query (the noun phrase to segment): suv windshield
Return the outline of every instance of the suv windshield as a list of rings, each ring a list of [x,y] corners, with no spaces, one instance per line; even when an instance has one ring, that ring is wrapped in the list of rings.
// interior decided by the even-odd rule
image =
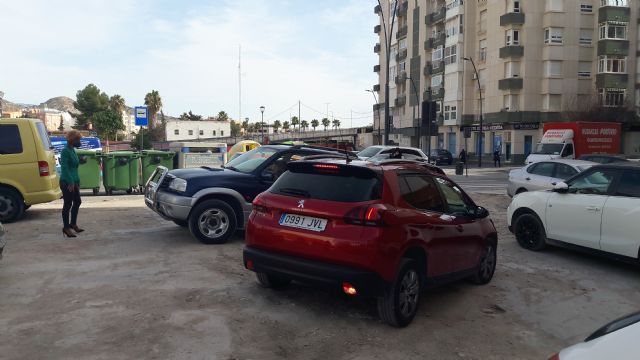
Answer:
[[[562,150],[564,146],[564,144],[537,144],[536,149],[533,153],[535,154],[548,155],[560,155]]]
[[[266,147],[260,147],[245,153],[237,157],[231,161],[227,163],[224,167],[229,169],[245,173],[251,173],[265,161],[275,154],[277,150],[272,148]]]
[[[364,174],[348,174],[295,172],[288,171],[279,178],[274,184],[270,190],[273,193],[287,196],[304,197],[314,199],[341,202],[360,202],[374,200],[380,198],[382,191],[382,185],[378,178],[372,175],[368,176]]]
[[[360,157],[362,157],[366,158],[371,157],[377,154],[377,153],[383,148],[379,147],[372,146],[365,149],[358,153],[356,154]]]

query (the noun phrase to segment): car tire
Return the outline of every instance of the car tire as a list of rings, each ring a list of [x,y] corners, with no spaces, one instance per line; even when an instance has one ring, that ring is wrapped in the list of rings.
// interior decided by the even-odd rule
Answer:
[[[523,193],[529,191],[525,188],[521,188],[517,190],[515,194],[517,195],[518,194]]]
[[[282,290],[288,287],[291,282],[291,279],[284,278],[264,273],[258,272],[256,276],[258,282],[262,287],[277,290]]]
[[[223,201],[214,199],[212,200],[206,200],[197,205],[191,212],[188,220],[190,233],[204,244],[220,244],[224,243],[235,233],[236,227],[236,216],[233,208]]]
[[[5,223],[10,223],[19,220],[23,215],[25,211],[25,204],[23,199],[21,195],[16,191],[12,189],[6,188],[0,188],[0,222]]]
[[[485,248],[484,253],[477,267],[476,273],[469,279],[475,284],[480,285],[484,285],[489,283],[492,279],[494,275],[497,261],[497,255],[496,246],[493,242],[489,242]]]
[[[189,222],[186,220],[178,220],[176,219],[172,221],[177,225],[181,227],[188,228],[189,226]]]
[[[393,283],[385,290],[385,294],[377,299],[377,305],[379,317],[385,322],[391,326],[400,328],[409,325],[415,316],[417,312],[419,305],[422,287],[422,282],[419,267],[416,261],[409,259],[403,259],[396,277]]]
[[[520,246],[528,250],[537,251],[543,250],[546,246],[546,233],[543,225],[536,215],[526,213],[517,217],[514,222],[514,233]]]

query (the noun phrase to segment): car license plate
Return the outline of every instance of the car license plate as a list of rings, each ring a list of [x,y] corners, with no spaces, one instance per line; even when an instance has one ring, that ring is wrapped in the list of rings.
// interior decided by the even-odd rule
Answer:
[[[280,218],[279,223],[282,227],[283,226],[298,228],[318,232],[324,231],[328,220],[312,217],[299,215],[289,214],[284,213]]]

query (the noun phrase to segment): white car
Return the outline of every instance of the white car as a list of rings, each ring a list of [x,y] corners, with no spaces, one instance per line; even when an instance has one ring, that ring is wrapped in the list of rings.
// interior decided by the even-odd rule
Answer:
[[[414,157],[421,158],[425,161],[428,161],[428,156],[421,150],[417,148],[410,147],[388,146],[379,145],[375,146],[370,146],[364,149],[356,154],[360,159],[365,160],[377,156],[379,157],[390,154],[398,149],[404,154],[409,155],[413,155]]]
[[[578,160],[548,160],[530,164],[520,169],[510,170],[507,188],[507,194],[511,197],[517,194],[528,191],[545,190],[552,189],[556,183],[564,181],[597,164],[594,162]]]
[[[515,196],[507,210],[507,219],[509,227],[522,247],[532,250],[541,250],[548,244],[552,244],[594,250],[637,261],[640,259],[640,164],[630,162],[594,166],[566,182],[557,183],[552,191],[523,192]]]
[[[552,356],[549,360],[599,360],[603,359],[622,360],[637,360],[639,357],[637,349],[637,342],[640,337],[640,313],[633,314],[616,320],[602,327],[586,338],[584,342],[571,346]]]

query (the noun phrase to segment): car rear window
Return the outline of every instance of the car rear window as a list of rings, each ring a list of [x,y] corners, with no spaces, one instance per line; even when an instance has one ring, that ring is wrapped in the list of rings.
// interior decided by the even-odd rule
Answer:
[[[17,125],[13,124],[4,124],[0,126],[0,154],[18,154],[23,152],[23,148],[22,144],[19,130]]]
[[[311,171],[293,171],[289,170],[282,175],[274,184],[271,188],[270,192],[281,195],[339,202],[361,202],[380,199],[382,191],[382,184],[378,177],[372,172],[370,174],[345,171],[338,173],[326,173]]]

